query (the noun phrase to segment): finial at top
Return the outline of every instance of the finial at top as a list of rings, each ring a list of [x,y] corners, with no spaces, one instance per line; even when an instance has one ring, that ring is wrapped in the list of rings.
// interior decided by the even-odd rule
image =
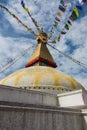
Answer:
[[[42,27],[39,33],[39,34],[36,39],[38,43],[42,43],[41,42],[46,44],[48,41],[48,36],[43,30],[43,29]]]

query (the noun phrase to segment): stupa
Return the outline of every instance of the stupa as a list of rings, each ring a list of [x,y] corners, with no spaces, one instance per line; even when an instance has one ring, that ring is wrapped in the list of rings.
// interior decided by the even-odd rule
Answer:
[[[84,87],[74,79],[68,75],[67,75],[60,71],[56,69],[57,66],[53,59],[53,58],[50,53],[46,45],[47,43],[47,38],[48,38],[46,33],[45,33],[42,29],[36,39],[37,41],[37,46],[34,52],[30,58],[27,64],[26,63],[26,67],[20,70],[13,73],[2,80],[0,82],[1,85],[5,85],[9,86],[18,87],[24,88],[32,90],[48,92],[55,93],[59,93],[63,92],[76,90],[80,89],[84,89]]]
[[[82,85],[75,80],[71,77],[67,75],[56,69],[57,66],[52,57],[46,45],[47,43],[47,35],[42,30],[38,36],[36,40],[37,40],[37,47],[34,52],[33,54],[24,68],[8,76],[2,80],[0,82],[0,119],[1,117],[0,124],[0,130],[6,130],[4,129],[14,130],[18,129],[19,130],[49,130],[47,129],[54,130],[86,130],[87,128],[87,92]]]

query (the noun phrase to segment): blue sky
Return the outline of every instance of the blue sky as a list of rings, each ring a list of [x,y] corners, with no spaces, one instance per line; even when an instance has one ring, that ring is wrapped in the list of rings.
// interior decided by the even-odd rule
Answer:
[[[35,37],[28,32],[11,16],[4,10],[0,8],[0,56],[0,70],[2,70],[2,65],[6,64],[9,60],[9,59],[13,58],[12,59],[22,54],[23,50],[27,48],[32,45],[36,45]],[[82,10],[80,12],[80,17],[75,21],[70,29],[65,36],[61,38],[60,42],[59,42],[54,46],[57,48],[63,52],[63,53],[67,54],[80,61],[86,64],[87,64],[87,4],[85,4],[82,6]],[[59,0],[33,0],[25,0],[25,2],[27,6],[30,10],[33,17],[37,20],[39,25],[44,28],[44,30],[48,33],[51,28],[53,22],[56,14],[59,2]],[[61,56],[61,55],[51,48],[49,46],[49,49],[54,58],[54,59],[58,66],[57,70],[58,69],[63,72],[70,75],[78,81],[87,89],[87,68],[84,68],[74,63],[65,57]],[[36,30],[33,24],[27,14],[23,9],[21,6],[20,1],[21,0],[0,0],[0,4],[1,3],[5,5],[17,15],[20,19],[34,30],[36,31]],[[35,48],[34,46],[26,55],[19,60],[13,65],[2,73],[0,71],[0,80],[10,74],[19,69],[24,68],[24,67],[33,51]],[[56,31],[55,35],[57,33]]]

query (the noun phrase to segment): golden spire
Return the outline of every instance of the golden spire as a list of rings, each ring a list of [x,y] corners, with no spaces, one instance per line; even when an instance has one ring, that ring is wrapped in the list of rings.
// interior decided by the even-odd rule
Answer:
[[[32,66],[33,65],[42,66],[46,66],[55,67],[53,68],[57,67],[57,66],[52,57],[46,45],[48,40],[48,36],[47,35],[43,30],[42,28],[40,32],[39,33],[39,34],[36,39],[38,44],[37,45],[36,50],[35,48],[34,52],[30,58],[28,64],[27,62],[26,67]]]

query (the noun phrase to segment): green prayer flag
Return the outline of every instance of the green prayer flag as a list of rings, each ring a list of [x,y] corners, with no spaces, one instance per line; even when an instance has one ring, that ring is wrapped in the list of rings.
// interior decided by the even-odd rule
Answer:
[[[54,21],[54,24],[53,24],[56,28],[58,26],[58,22]]]

